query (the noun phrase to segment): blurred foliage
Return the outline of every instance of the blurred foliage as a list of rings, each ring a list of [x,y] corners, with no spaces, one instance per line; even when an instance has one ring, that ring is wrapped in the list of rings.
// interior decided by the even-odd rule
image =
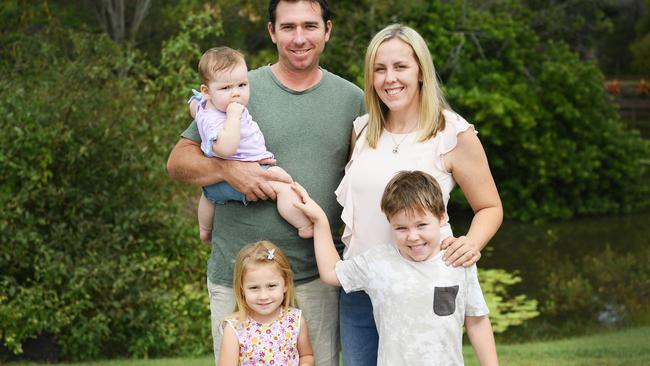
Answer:
[[[170,128],[174,113],[183,107],[165,87],[179,85],[164,77],[154,84],[158,71],[145,61],[139,51],[129,47],[119,47],[102,34],[69,30],[44,11],[35,17],[41,24],[26,31],[3,34],[0,91],[0,112],[3,116],[0,152],[0,244],[0,340],[13,352],[20,353],[22,342],[43,333],[53,334],[64,358],[73,359],[124,356],[146,357],[185,354],[203,354],[211,348],[208,301],[205,295],[205,249],[195,237],[194,220],[183,211],[184,200],[176,199],[177,186],[166,177],[165,160],[181,123]],[[169,56],[166,75],[182,63],[182,57],[196,57],[179,40],[170,40],[165,51]],[[207,12],[192,19],[195,27],[206,28],[215,20]],[[184,38],[196,37],[195,29],[188,29]]]
[[[545,316],[544,326],[548,332],[556,332],[551,327],[555,324],[565,328],[576,327],[580,324],[637,324],[636,316],[642,317],[650,311],[650,251],[646,250],[636,253],[621,253],[608,247],[598,255],[590,256],[575,261],[557,253],[549,253],[555,260],[556,266],[544,269],[539,275],[547,281],[540,297],[540,310]]]

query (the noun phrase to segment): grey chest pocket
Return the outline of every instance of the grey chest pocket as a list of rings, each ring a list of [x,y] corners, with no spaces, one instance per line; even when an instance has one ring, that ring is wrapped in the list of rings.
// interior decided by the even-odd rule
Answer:
[[[453,314],[455,311],[455,302],[457,294],[460,286],[456,285],[455,286],[445,287],[435,287],[434,291],[434,295],[433,308],[435,314],[439,316],[447,316]]]

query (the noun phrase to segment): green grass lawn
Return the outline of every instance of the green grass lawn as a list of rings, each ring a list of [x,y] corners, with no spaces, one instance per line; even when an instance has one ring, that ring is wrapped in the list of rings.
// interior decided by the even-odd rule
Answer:
[[[650,327],[640,327],[613,332],[601,333],[590,336],[555,341],[539,342],[511,345],[497,345],[501,365],[518,365],[522,366],[529,365],[541,366],[550,365],[556,366],[569,365],[575,366],[582,365],[594,365],[598,366],[611,365],[650,365]],[[465,347],[464,352],[467,365],[478,365],[470,347]]]
[[[555,341],[539,342],[511,345],[498,345],[499,360],[502,365],[531,365],[540,366],[551,365],[555,366],[570,365],[574,366],[585,365],[603,366],[608,365],[650,365],[650,327],[640,327],[617,331],[607,332],[589,336]],[[99,361],[90,363],[58,364],[58,366],[202,366],[213,366],[213,357],[208,357],[149,360],[125,360]],[[471,347],[466,346],[464,352],[467,365],[479,365],[474,357]],[[27,363],[17,363],[12,365],[36,366],[45,364]]]

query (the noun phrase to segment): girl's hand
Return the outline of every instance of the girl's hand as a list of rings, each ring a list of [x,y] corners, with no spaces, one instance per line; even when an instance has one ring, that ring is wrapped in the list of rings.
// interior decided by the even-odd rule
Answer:
[[[227,107],[227,108],[226,112],[228,116],[230,116],[234,114],[236,116],[241,117],[242,114],[245,108],[245,106],[237,102],[231,102]]]
[[[467,241],[467,236],[461,236],[457,238],[451,237],[444,240],[441,244],[441,249],[448,249],[443,256],[443,261],[448,265],[455,267],[462,265],[464,267],[468,267],[476,263],[481,258],[480,247]]]
[[[293,203],[295,207],[299,209],[315,224],[323,220],[327,220],[326,215],[320,206],[310,197],[305,189],[301,185],[294,181],[291,185],[291,188],[296,192],[300,199],[300,202]]]

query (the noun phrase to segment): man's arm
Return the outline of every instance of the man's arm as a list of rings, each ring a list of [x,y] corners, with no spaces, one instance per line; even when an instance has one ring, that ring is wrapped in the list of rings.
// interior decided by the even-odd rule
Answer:
[[[489,366],[498,365],[498,361],[494,337],[490,321],[487,315],[483,316],[465,316],[465,324],[468,337],[471,343],[477,358],[481,366]]]
[[[286,178],[260,167],[258,163],[250,162],[243,162],[206,157],[202,152],[199,143],[186,138],[181,138],[171,151],[167,163],[167,169],[169,176],[176,180],[200,186],[206,186],[222,181],[226,181],[237,190],[245,194],[248,201],[265,200],[269,198],[276,199],[275,192],[266,181],[273,180],[289,183]]]
[[[291,186],[301,199],[301,203],[295,203],[294,206],[302,211],[314,224],[314,247],[317,264],[321,280],[325,283],[334,286],[341,286],[335,271],[336,265],[341,259],[335,247],[331,233],[330,226],[326,215],[320,206],[310,198],[305,189],[301,186],[294,182]]]

